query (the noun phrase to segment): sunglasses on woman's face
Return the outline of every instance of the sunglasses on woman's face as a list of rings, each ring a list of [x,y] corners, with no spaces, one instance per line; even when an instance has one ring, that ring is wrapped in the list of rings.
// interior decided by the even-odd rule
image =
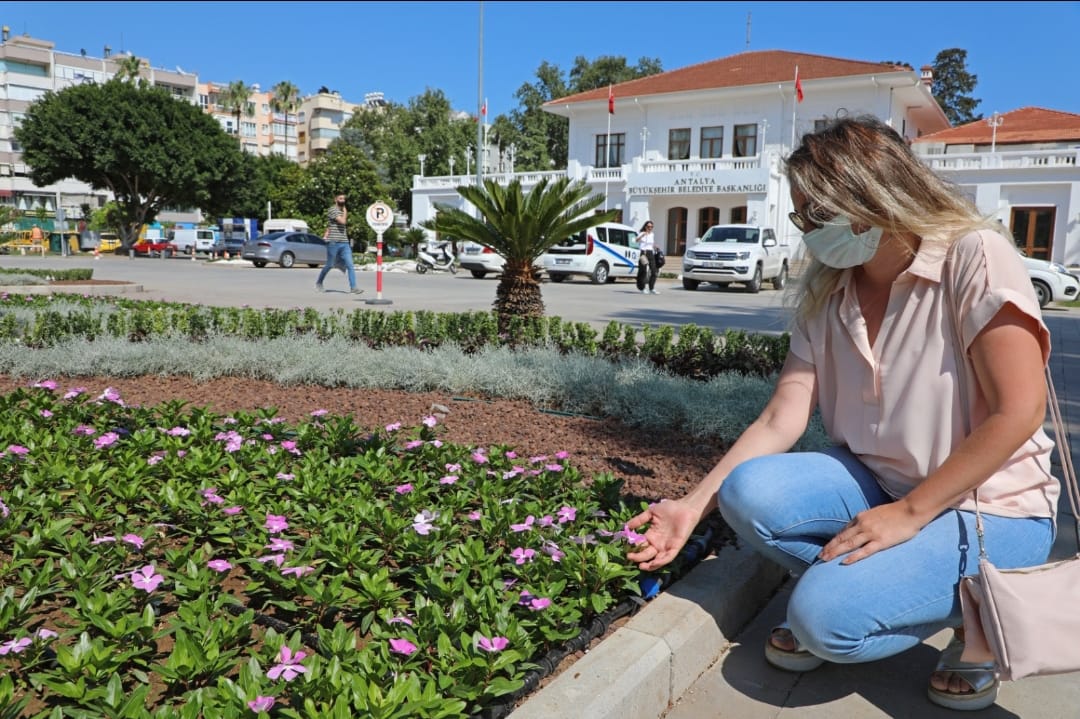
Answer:
[[[815,215],[821,216],[821,208],[817,207],[811,208],[809,204],[804,206],[804,211],[808,210],[808,214],[805,215],[798,211],[788,213],[789,220],[803,233],[809,232],[813,230],[820,229],[823,225],[821,221],[810,218]]]

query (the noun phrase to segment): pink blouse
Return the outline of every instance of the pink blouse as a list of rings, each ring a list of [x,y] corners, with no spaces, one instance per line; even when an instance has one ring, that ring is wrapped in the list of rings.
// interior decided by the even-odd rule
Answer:
[[[867,329],[857,298],[852,270],[845,271],[821,314],[799,323],[791,335],[790,351],[815,367],[819,406],[826,430],[834,442],[847,446],[875,475],[883,490],[900,498],[941,465],[964,436],[964,417],[960,408],[952,312],[962,317],[960,335],[965,350],[1007,302],[1037,320],[1044,363],[1049,358],[1050,340],[1028,275],[1012,242],[996,232],[978,231],[960,237],[950,258],[954,305],[950,305],[941,285],[947,244],[923,240],[912,263],[893,283],[882,325],[873,346],[869,345]],[[980,509],[986,513],[1022,517],[1054,517],[1061,486],[1050,473],[1052,442],[1041,427],[978,490]],[[979,426],[989,414],[982,388],[974,387],[969,396],[971,427]],[[957,503],[958,508],[975,509],[971,495]],[[969,363],[967,370],[974,385],[974,372]]]

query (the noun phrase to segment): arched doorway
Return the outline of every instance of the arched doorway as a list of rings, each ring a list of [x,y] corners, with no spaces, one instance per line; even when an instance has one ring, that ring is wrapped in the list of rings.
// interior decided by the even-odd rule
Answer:
[[[667,214],[667,239],[665,245],[665,253],[680,256],[684,254],[686,246],[688,210],[684,207],[672,207]]]

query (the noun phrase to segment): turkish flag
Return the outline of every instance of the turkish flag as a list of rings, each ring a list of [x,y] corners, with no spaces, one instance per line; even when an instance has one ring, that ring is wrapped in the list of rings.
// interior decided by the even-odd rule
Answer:
[[[609,114],[614,114],[615,110],[615,106],[614,104],[615,100],[613,92],[613,87],[609,84],[608,104],[608,108]]]
[[[797,101],[799,104],[804,100],[804,95],[799,74],[798,67],[796,67],[795,80],[795,89]]]

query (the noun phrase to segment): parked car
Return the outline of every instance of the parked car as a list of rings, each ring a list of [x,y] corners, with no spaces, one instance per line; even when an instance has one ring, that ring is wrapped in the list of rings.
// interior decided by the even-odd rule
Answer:
[[[230,258],[240,258],[245,241],[241,239],[236,239],[230,238],[228,239],[218,240],[209,250],[210,254],[215,257],[224,257],[227,253]]]
[[[488,247],[471,241],[467,241],[462,244],[458,257],[458,261],[461,268],[470,272],[474,278],[481,279],[488,274],[501,274],[505,264],[505,258]]]
[[[712,282],[723,288],[732,282],[743,283],[749,292],[756,293],[760,290],[763,280],[770,280],[776,290],[782,289],[786,285],[789,269],[789,253],[787,247],[778,245],[774,230],[768,227],[744,224],[723,224],[710,227],[697,243],[688,248],[683,257],[682,285],[686,290],[696,290],[702,282]]]
[[[284,268],[291,268],[297,263],[306,264],[311,267],[319,267],[326,262],[326,242],[320,237],[311,233],[295,231],[271,232],[243,244],[241,254],[243,259],[252,261],[256,267],[263,267],[270,263],[275,263]]]
[[[614,282],[619,277],[635,279],[638,271],[639,252],[636,241],[637,231],[628,225],[610,222],[600,224],[586,231],[580,232],[551,247],[538,259],[538,263],[548,274],[552,282],[561,282],[571,275],[585,275],[595,284]]]
[[[101,232],[97,247],[98,251],[102,253],[116,251],[121,245],[121,240],[117,234],[109,232]]]
[[[1059,263],[1028,257],[1021,252],[1023,262],[1031,279],[1040,307],[1044,307],[1052,302],[1077,300],[1080,295],[1080,277],[1069,272],[1065,266]]]
[[[165,240],[153,240],[141,239],[130,247],[136,256],[140,256],[157,257],[163,255],[166,257],[172,257],[178,253],[176,245]]]

